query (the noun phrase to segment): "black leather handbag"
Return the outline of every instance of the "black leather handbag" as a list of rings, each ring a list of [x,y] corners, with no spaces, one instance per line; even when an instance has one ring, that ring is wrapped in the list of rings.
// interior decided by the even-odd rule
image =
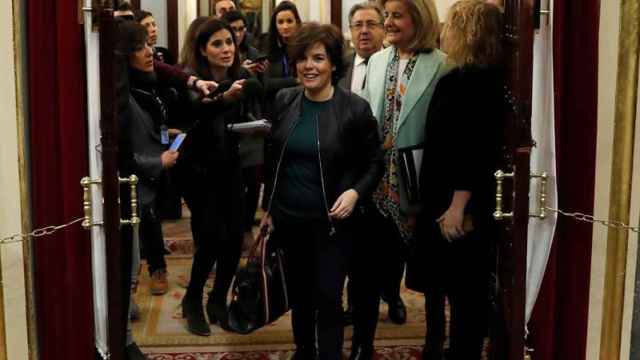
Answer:
[[[247,334],[275,321],[289,310],[289,304],[287,292],[287,285],[283,266],[284,260],[282,251],[277,245],[275,241],[271,241],[271,235],[266,228],[262,228],[246,262],[240,266],[236,273],[235,279],[232,288],[232,298],[229,308],[229,325],[233,331],[243,334]]]

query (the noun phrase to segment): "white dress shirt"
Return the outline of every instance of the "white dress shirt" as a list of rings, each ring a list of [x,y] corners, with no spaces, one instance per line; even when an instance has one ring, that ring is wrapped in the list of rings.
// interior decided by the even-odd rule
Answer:
[[[364,86],[364,82],[366,77],[367,65],[364,58],[356,54],[354,60],[352,77],[351,84],[351,91],[357,94],[361,94]]]

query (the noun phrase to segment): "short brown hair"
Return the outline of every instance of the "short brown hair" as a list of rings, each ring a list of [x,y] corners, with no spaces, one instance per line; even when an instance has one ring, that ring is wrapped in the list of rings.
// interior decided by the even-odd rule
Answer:
[[[443,30],[443,39],[446,43],[444,49],[448,56],[448,60],[457,66],[461,66],[469,64],[484,65],[500,64],[502,52],[501,40],[502,22],[502,15],[499,7],[481,0],[461,0],[453,5],[450,9]]]
[[[288,54],[292,67],[304,57],[306,51],[317,43],[324,45],[331,64],[336,68],[332,73],[332,83],[335,85],[343,76],[345,69],[343,54],[343,44],[344,42],[342,34],[334,25],[312,22],[303,24],[288,46]]]
[[[424,51],[428,51],[436,48],[439,36],[439,20],[436,7],[433,0],[379,0],[380,5],[383,9],[386,3],[390,1],[401,1],[408,6],[410,15],[415,29],[415,37],[409,45],[409,49],[417,52]]]

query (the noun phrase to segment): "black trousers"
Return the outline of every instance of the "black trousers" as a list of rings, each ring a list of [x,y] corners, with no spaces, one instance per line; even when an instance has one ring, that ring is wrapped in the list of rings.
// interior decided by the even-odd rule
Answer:
[[[285,273],[287,278],[289,296],[292,312],[292,323],[294,339],[297,348],[307,354],[316,351],[320,360],[338,360],[342,358],[343,332],[341,293],[345,278],[349,265],[349,260],[354,249],[351,235],[346,231],[339,231],[333,236],[329,236],[329,227],[326,220],[280,218],[274,216],[275,237],[283,249],[285,258]]]
[[[445,338],[445,296],[450,301],[450,360],[473,360],[481,358],[484,338],[487,333],[489,281],[489,245],[486,232],[478,228],[463,238],[449,242],[442,237],[438,225],[434,222],[428,229],[424,240],[430,244],[426,249],[424,272],[430,274],[425,277],[425,308],[427,316],[426,348],[442,348]]]
[[[229,166],[215,169],[210,169],[202,173],[191,173],[186,168],[181,181],[182,195],[191,212],[191,225],[195,248],[190,280],[185,297],[201,298],[203,294],[203,289],[213,266],[216,265],[216,273],[214,285],[210,298],[214,301],[222,303],[225,301],[239,262],[243,235],[243,187],[240,166]]]
[[[159,269],[166,269],[166,263],[164,255],[165,248],[158,208],[157,203],[158,198],[150,203],[141,206],[140,216],[141,220],[139,230],[141,246],[143,247],[148,266],[148,270],[150,274]]]
[[[381,259],[381,284],[382,298],[387,301],[391,301],[400,297],[400,286],[404,275],[408,254],[408,248],[392,218],[384,217],[374,206],[368,213],[369,222],[366,227],[370,237],[379,244],[383,255]]]
[[[350,263],[348,289],[348,301],[353,307],[353,328],[352,347],[373,348],[373,344],[378,321],[380,299],[382,288],[380,280],[384,273],[382,265],[384,258],[381,245],[381,240],[371,229],[374,221],[380,221],[376,217],[377,209],[368,208],[363,213],[356,213],[354,236],[354,250]]]

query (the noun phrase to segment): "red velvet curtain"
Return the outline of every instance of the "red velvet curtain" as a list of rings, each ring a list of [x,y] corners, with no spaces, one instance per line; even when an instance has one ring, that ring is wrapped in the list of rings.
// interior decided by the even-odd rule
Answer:
[[[33,227],[64,223],[82,216],[82,192],[78,181],[88,173],[87,160],[84,58],[82,26],[78,24],[78,1],[31,0],[27,2],[28,92],[32,186]],[[91,262],[91,245],[88,233],[77,224],[71,228],[33,241],[35,289],[40,360],[55,359],[95,359],[93,339],[93,316]]]
[[[571,1],[567,0],[556,0],[554,8],[554,35],[555,107],[558,195],[560,209],[593,213],[596,158],[598,70],[598,38],[600,2],[596,0]],[[579,360],[585,358],[586,347],[592,248],[592,225],[563,217],[559,217],[551,255],[538,301],[535,307],[530,325],[530,342],[535,351],[533,356],[537,360],[566,359]]]

